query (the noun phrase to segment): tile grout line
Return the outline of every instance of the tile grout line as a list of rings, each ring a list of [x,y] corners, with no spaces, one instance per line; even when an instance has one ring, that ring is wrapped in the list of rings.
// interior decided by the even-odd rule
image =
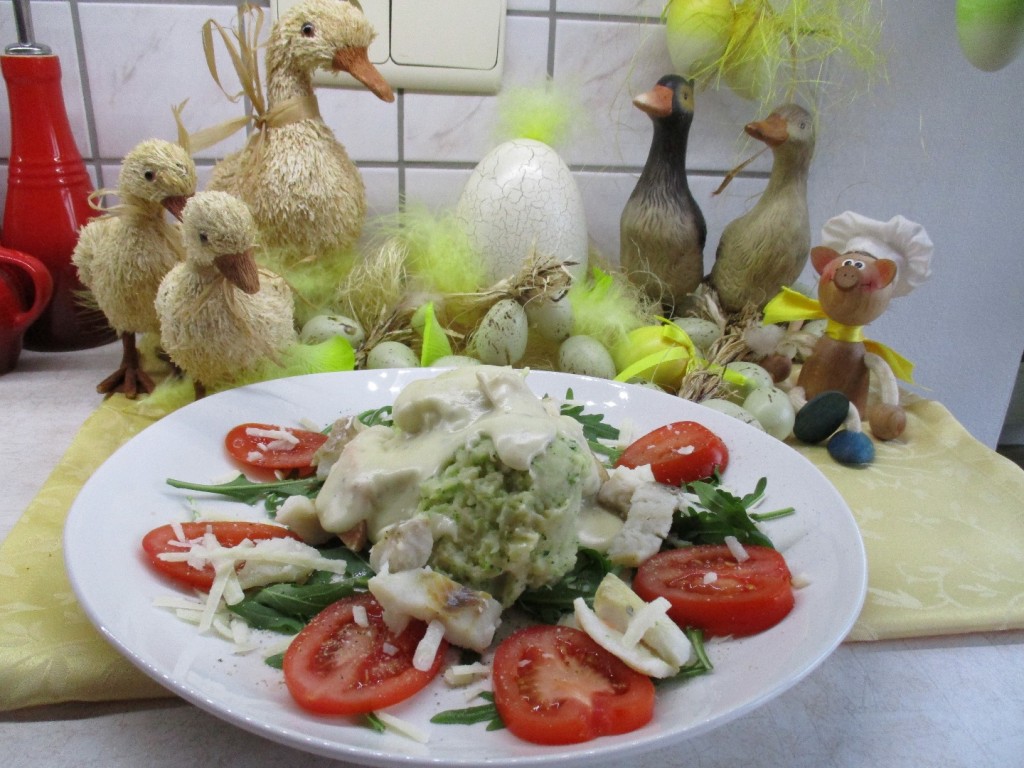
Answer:
[[[78,0],[69,0],[69,8],[72,18],[72,22],[81,91],[85,113],[87,135],[90,143],[89,162],[96,173],[97,187],[107,186],[102,163],[99,158],[101,154],[97,129],[85,48],[78,5]]]

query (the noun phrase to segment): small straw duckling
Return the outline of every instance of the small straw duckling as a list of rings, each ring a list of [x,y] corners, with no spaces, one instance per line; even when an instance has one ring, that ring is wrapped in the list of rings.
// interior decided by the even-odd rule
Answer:
[[[299,342],[294,326],[291,291],[281,277],[259,269],[253,256],[258,232],[250,208],[236,197],[221,191],[198,192],[186,205],[182,215],[182,237],[186,259],[169,271],[159,287],[155,304],[160,323],[161,343],[173,362],[193,380],[197,400],[210,389],[231,386],[262,367],[265,360],[277,358]]]
[[[196,191],[196,172],[192,159],[181,146],[157,138],[140,143],[128,153],[121,166],[117,192],[122,202],[100,217],[92,220],[81,230],[72,258],[83,284],[91,290],[94,300],[122,340],[123,354],[120,367],[97,386],[97,391],[108,396],[118,391],[133,400],[140,393],[150,394],[155,386],[151,377],[142,369],[136,344],[136,333],[159,332],[159,323],[153,303],[162,278],[184,256],[176,224],[166,221],[165,210],[179,217],[187,199]]]

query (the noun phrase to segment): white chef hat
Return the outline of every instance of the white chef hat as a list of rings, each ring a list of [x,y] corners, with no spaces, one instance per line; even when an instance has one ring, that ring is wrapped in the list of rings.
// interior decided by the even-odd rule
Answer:
[[[931,260],[934,246],[923,226],[898,215],[886,222],[874,220],[851,211],[847,211],[827,221],[822,230],[822,244],[841,253],[858,251],[894,261],[898,267],[893,289],[893,296],[904,296],[931,276]]]

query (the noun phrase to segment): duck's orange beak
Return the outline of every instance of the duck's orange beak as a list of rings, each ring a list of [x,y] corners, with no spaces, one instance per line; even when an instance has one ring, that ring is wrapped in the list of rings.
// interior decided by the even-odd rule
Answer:
[[[214,260],[215,266],[229,282],[247,294],[256,294],[260,289],[258,268],[251,249],[241,253],[221,255]]]
[[[656,85],[653,89],[637,96],[633,99],[633,105],[653,118],[661,118],[669,116],[672,112],[673,92],[669,87],[662,85]]]
[[[174,196],[165,198],[161,202],[162,206],[173,215],[177,219],[181,221],[183,209],[188,201],[190,196]]]
[[[745,132],[752,137],[761,141],[771,147],[777,147],[786,142],[789,137],[786,120],[780,115],[773,113],[763,120],[749,123],[745,127]]]
[[[394,94],[392,88],[368,58],[368,49],[364,47],[351,47],[339,49],[335,54],[332,63],[332,70],[346,72],[360,82],[381,99],[387,102],[394,102]]]

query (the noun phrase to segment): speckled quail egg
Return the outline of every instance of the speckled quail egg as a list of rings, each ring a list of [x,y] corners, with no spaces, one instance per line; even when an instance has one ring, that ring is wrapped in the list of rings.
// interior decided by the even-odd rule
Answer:
[[[616,374],[616,368],[610,353],[597,339],[586,335],[575,335],[568,338],[560,345],[558,353],[558,369],[563,372],[609,379],[613,379]]]
[[[767,433],[780,440],[784,440],[792,433],[795,420],[795,410],[787,393],[776,387],[762,387],[752,391],[743,402],[743,408],[752,414],[758,421]]]
[[[414,350],[401,342],[389,341],[384,341],[373,347],[367,355],[366,368],[371,369],[380,369],[414,367],[419,367],[419,360]]]
[[[673,317],[673,323],[685,331],[698,349],[705,353],[722,335],[722,330],[715,322],[703,318],[691,317]]]
[[[365,340],[365,331],[358,321],[347,316],[322,314],[311,317],[302,327],[299,337],[302,343],[312,345],[326,341],[336,336],[340,336],[347,339],[355,349]]]
[[[491,365],[514,365],[525,356],[528,340],[528,321],[526,312],[520,304],[512,299],[502,299],[495,303],[487,312],[475,331],[471,344],[471,351],[481,362]]]
[[[530,329],[549,341],[561,342],[568,338],[572,332],[574,321],[573,309],[566,293],[564,292],[555,297],[546,297],[542,296],[532,299],[525,304],[526,311]]]

